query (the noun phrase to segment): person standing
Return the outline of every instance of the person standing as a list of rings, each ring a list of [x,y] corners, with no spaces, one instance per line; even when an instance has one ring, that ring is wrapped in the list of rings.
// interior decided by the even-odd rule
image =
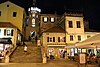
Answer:
[[[24,48],[24,52],[27,52],[27,45],[25,45]]]

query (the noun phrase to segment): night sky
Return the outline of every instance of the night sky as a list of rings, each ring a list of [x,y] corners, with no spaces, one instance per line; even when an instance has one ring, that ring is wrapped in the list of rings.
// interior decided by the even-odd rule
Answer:
[[[100,4],[99,0],[98,1],[96,0],[36,0],[36,5],[34,5],[42,10],[42,13],[54,13],[56,10],[57,14],[62,14],[67,10],[82,10],[84,14],[84,19],[89,21],[90,25],[91,30],[92,29],[99,30],[100,32],[100,25],[99,27],[100,23],[99,21],[100,11]],[[29,7],[33,6],[33,0],[9,0],[10,1],[20,6],[25,8],[25,10],[28,10]],[[0,4],[1,3],[3,2],[8,0],[6,0],[0,0]]]

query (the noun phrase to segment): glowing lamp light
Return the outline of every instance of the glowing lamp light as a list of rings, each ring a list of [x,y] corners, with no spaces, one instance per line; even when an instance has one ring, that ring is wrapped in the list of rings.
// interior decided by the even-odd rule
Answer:
[[[40,9],[36,7],[32,7],[27,10],[29,11],[36,11],[41,12],[41,9]]]

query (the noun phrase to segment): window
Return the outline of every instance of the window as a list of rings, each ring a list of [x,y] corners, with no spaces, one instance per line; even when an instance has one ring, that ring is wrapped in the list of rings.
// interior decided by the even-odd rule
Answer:
[[[9,5],[6,6],[9,7]]]
[[[10,30],[7,30],[7,36],[10,36]]]
[[[6,36],[6,28],[4,31],[4,36]]]
[[[77,27],[77,28],[81,28],[80,23],[80,21],[76,21]]]
[[[73,26],[72,21],[69,21],[69,28],[73,28]]]
[[[70,35],[70,41],[73,41],[73,35]]]
[[[0,17],[1,15],[1,10],[0,12]]]
[[[89,36],[91,35],[87,35],[87,38],[91,37]]]
[[[58,42],[60,42],[60,37],[58,37]]]
[[[54,39],[50,38],[50,42],[54,41],[52,40]]]
[[[78,41],[81,41],[81,37],[82,36],[78,35]]]
[[[13,30],[11,30],[11,36],[13,36]]]
[[[64,42],[66,42],[66,37],[64,37]]]
[[[65,42],[65,37],[58,37],[58,42]]]
[[[47,37],[47,42],[49,42],[49,37]]]
[[[32,27],[35,27],[35,18],[33,18],[32,21]]]
[[[17,16],[17,12],[13,12],[13,17],[16,17]]]
[[[55,42],[55,37],[47,37],[47,42]]]
[[[53,42],[55,42],[55,37],[53,37]]]
[[[48,18],[47,17],[43,17],[43,22],[47,22],[48,20]]]
[[[50,20],[53,24],[54,21],[54,18],[50,18]]]
[[[32,17],[35,17],[35,13],[32,13]]]
[[[4,32],[4,36],[13,36],[13,30],[9,30],[5,29]]]

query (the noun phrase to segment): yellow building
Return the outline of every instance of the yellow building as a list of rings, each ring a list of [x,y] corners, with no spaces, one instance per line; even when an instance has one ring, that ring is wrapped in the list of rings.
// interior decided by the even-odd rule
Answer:
[[[66,12],[56,20],[57,21],[52,23],[50,22],[52,15],[50,16],[49,14],[41,15],[40,28],[43,32],[42,31],[42,35],[40,39],[41,41],[41,43],[46,49],[47,56],[53,55],[55,58],[65,58],[65,54],[67,57],[68,55],[73,56],[74,56],[75,53],[82,52],[82,50],[80,49],[74,48],[68,49],[70,48],[66,49],[66,46],[72,45],[76,43],[80,42],[87,39],[88,38],[93,36],[99,33],[100,32],[85,31],[84,24],[84,18],[83,13],[77,12]],[[61,29],[66,31],[62,33],[63,32],[57,32],[55,31],[60,31]],[[54,21],[53,18],[52,21]],[[56,16],[57,18],[57,15]],[[61,42],[62,41],[64,42]]]
[[[0,22],[9,22],[17,27],[21,32],[22,34],[23,30],[25,21],[25,17],[26,15],[24,8],[21,7],[9,1],[7,1],[5,2],[0,4]]]
[[[66,41],[65,37],[65,33],[66,33],[64,29],[63,29],[59,26],[55,26],[45,31],[44,32],[42,36],[41,35],[41,39],[42,43],[41,41],[42,47],[43,45],[46,49],[48,58],[50,55],[53,55],[57,58],[61,58],[59,57],[63,58],[62,54],[60,53],[63,49],[64,52],[64,47],[66,46],[66,42],[64,41]]]
[[[0,22],[0,38],[11,38],[12,44],[12,46],[13,44],[15,48],[16,46],[16,44],[19,43],[17,42],[21,40],[19,35],[19,31],[17,27],[13,25],[9,22]]]

